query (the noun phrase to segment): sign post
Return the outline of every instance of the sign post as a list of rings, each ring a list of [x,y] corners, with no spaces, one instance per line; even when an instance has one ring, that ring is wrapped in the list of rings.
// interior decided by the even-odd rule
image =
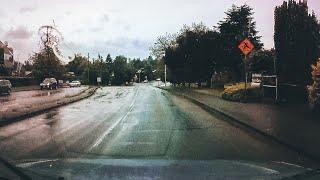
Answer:
[[[247,57],[250,52],[254,49],[254,46],[248,38],[245,38],[239,45],[238,47],[242,52],[245,56],[244,60],[245,76],[245,100],[247,97],[247,83],[248,79],[247,68],[247,61],[248,61]]]
[[[101,77],[97,77],[97,82],[99,87],[101,82],[102,82]]]

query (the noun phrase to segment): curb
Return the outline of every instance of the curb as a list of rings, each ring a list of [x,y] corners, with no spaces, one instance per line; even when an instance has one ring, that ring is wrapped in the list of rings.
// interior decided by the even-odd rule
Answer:
[[[285,142],[279,138],[276,137],[263,131],[240,120],[218,109],[208,105],[187,95],[178,93],[173,90],[161,88],[159,86],[159,89],[167,91],[172,94],[178,96],[182,97],[201,107],[203,109],[212,114],[223,116],[226,119],[222,119],[233,125],[238,125],[242,126],[239,128],[245,128],[245,130],[248,130],[257,134],[260,135],[264,136],[270,139],[295,151],[302,154],[307,157],[312,159],[318,162],[320,162],[320,158],[312,154],[307,152],[300,148]]]
[[[19,90],[15,89],[11,91],[13,92],[18,92],[29,91],[40,90],[40,87],[39,89],[35,88],[33,89],[25,89]]]
[[[95,93],[98,88],[99,87],[91,87],[75,96],[69,97],[61,101],[56,101],[47,106],[42,106],[44,107],[36,109],[26,112],[22,112],[22,113],[0,118],[0,127],[15,122],[19,121],[32,116],[40,114],[49,110],[50,110],[69,104],[82,100],[91,96]]]

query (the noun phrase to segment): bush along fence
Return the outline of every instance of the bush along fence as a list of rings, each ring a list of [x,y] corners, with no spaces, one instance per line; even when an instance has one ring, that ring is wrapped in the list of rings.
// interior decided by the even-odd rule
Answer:
[[[312,74],[313,84],[309,86],[308,87],[309,99],[309,103],[312,110],[315,112],[319,113],[320,111],[320,57],[315,65],[312,65],[312,69],[311,76]]]

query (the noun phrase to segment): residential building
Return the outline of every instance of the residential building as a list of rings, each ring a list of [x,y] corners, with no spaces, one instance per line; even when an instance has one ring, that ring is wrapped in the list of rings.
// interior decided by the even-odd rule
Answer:
[[[11,74],[12,70],[13,72],[14,64],[14,59],[13,48],[9,47],[7,42],[4,42],[0,41],[0,64],[1,70],[0,74]]]

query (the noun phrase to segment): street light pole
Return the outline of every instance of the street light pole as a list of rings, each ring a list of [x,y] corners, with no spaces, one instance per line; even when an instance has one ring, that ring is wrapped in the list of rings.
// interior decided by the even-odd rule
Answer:
[[[165,87],[166,85],[166,73],[167,75],[166,68],[166,63],[165,65],[165,71],[164,69],[165,75]]]

